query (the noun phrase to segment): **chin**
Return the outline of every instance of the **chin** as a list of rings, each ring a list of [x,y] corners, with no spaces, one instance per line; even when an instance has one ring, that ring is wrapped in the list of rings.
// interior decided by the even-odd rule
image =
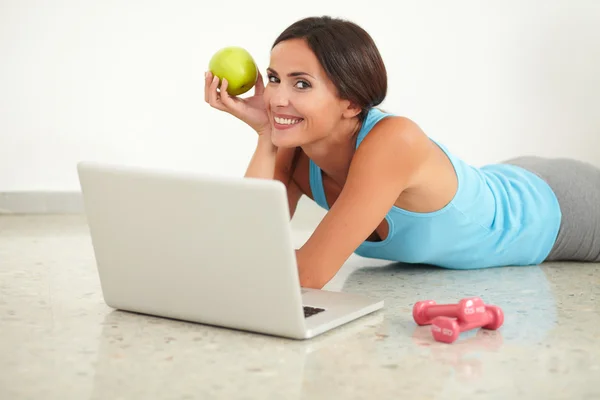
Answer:
[[[292,148],[300,146],[300,144],[292,143],[288,142],[274,141],[272,140],[273,145],[278,148]]]
[[[273,130],[271,136],[271,140],[274,146],[278,148],[291,148],[301,146],[304,142],[299,141],[292,135],[287,134],[285,131],[281,131]]]

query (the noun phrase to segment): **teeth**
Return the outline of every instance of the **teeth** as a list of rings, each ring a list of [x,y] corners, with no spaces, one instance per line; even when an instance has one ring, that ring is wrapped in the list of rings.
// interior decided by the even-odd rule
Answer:
[[[274,120],[279,124],[289,125],[298,123],[303,120],[301,119],[288,119],[284,118],[274,117]]]

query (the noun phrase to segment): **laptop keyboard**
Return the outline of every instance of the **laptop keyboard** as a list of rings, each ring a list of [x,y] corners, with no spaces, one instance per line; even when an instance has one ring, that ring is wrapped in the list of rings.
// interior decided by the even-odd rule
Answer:
[[[305,318],[306,318],[319,313],[325,311],[325,309],[307,306],[304,306],[304,314]]]

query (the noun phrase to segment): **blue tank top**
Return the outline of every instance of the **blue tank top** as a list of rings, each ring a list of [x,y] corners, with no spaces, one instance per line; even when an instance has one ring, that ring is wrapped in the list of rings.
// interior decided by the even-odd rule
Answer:
[[[562,217],[557,198],[547,183],[536,175],[520,167],[506,164],[495,164],[478,167],[471,166],[449,152],[447,148],[430,138],[447,156],[453,165],[458,181],[458,189],[452,201],[440,210],[428,213],[416,213],[393,206],[385,216],[389,226],[389,233],[385,239],[378,242],[364,241],[354,252],[360,256],[407,263],[426,264],[455,269],[470,269],[501,266],[540,264],[547,256],[555,243]],[[310,159],[310,186],[315,202],[324,209],[329,209],[324,192],[321,169]],[[357,148],[376,123],[391,115],[373,107],[366,117],[357,138]]]

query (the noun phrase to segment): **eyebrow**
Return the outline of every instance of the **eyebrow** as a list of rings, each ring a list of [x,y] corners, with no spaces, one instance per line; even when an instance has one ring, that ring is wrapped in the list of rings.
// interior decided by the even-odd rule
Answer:
[[[305,72],[301,72],[299,71],[297,72],[291,72],[286,75],[289,77],[290,77],[305,76],[303,75],[309,76],[314,79],[316,79],[311,75]],[[275,73],[273,74],[279,75],[276,71],[271,68],[267,68],[267,71],[270,72]]]

